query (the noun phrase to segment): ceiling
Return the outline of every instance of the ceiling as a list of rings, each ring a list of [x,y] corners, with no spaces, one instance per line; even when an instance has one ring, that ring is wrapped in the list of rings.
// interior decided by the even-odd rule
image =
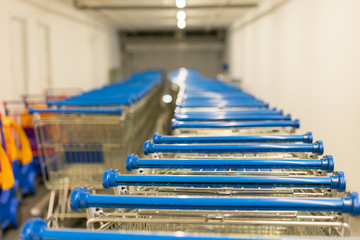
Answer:
[[[109,18],[121,29],[126,31],[163,30],[177,30],[177,23],[176,14],[179,9],[175,6],[175,0],[74,0],[74,6],[85,11],[88,10],[95,10],[104,14]],[[187,16],[186,21],[187,25],[185,30],[205,30],[222,29],[228,27],[231,23],[245,14],[246,12],[256,10],[262,0],[186,0],[186,7],[182,10],[185,10]]]

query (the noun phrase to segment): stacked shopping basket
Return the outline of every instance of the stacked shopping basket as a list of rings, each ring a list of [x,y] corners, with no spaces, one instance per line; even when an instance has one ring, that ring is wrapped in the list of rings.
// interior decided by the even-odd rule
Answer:
[[[71,194],[70,203],[72,210],[87,211],[87,230],[55,229],[47,228],[45,221],[38,219],[32,220],[25,225],[22,231],[21,239],[137,239],[142,238],[155,239],[173,239],[177,238],[192,239],[240,239],[289,236],[304,236],[308,237],[323,236],[344,237],[349,235],[349,226],[350,216],[360,215],[360,202],[357,192],[346,192],[346,184],[343,172],[334,172],[334,160],[330,155],[323,156],[324,149],[322,141],[313,142],[312,133],[297,134],[296,130],[299,126],[299,120],[292,120],[290,115],[284,115],[282,111],[272,109],[262,101],[236,87],[228,85],[217,80],[200,77],[195,70],[180,69],[170,75],[171,81],[179,87],[177,106],[172,124],[173,132],[172,136],[154,134],[153,142],[145,141],[143,149],[146,157],[141,158],[131,153],[126,159],[126,169],[134,174],[124,174],[121,164],[113,162],[113,168],[120,168],[120,172],[110,168],[104,172],[102,184],[105,189],[114,189],[114,194],[98,194],[85,187],[78,187]]]

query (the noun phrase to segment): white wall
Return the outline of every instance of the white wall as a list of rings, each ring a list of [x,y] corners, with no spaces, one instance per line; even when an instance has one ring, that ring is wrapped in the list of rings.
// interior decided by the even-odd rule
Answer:
[[[69,1],[63,0],[0,0],[0,100],[13,99],[18,99],[21,93],[37,94],[42,92],[44,88],[77,88],[86,89],[107,83],[110,69],[119,66],[119,58],[117,30],[111,23],[96,13],[80,11],[73,8]]]
[[[301,120],[302,129],[298,132],[312,131],[316,139],[324,140],[325,148],[325,153],[334,155],[336,169],[345,171],[349,190],[355,190],[360,191],[360,124],[360,0],[290,0],[281,6],[255,18],[240,19],[231,26],[228,38],[230,70],[232,76],[242,78],[244,82],[244,87],[258,96],[268,101],[274,106],[282,108]]]

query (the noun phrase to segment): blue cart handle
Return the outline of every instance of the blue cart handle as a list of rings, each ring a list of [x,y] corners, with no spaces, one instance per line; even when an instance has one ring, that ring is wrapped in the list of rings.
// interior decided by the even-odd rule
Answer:
[[[321,159],[140,159],[133,154],[129,154],[126,160],[126,167],[128,171],[132,171],[133,169],[146,168],[188,169],[205,169],[209,170],[222,169],[315,169],[324,170],[330,173],[334,171],[334,161],[332,156],[328,155]]]
[[[144,144],[143,151],[145,155],[152,153],[227,153],[234,152],[232,153],[255,152],[309,152],[317,154],[323,154],[324,150],[323,141],[317,141],[311,144],[210,144],[157,144],[151,143],[148,139]]]
[[[30,106],[29,110],[29,114],[39,113],[54,114],[59,114],[57,113],[66,114],[122,114],[123,110],[122,108],[72,108],[62,109],[64,108],[55,109],[49,108],[45,109],[41,109],[31,108]]]
[[[68,229],[53,229],[47,228],[46,222],[42,219],[38,218],[34,218],[25,223],[21,230],[20,236],[20,240],[85,240],[98,240],[102,239],[111,240],[145,240],[143,239],[150,240],[304,240],[304,238],[298,237],[275,238],[269,237],[241,237],[237,236],[215,235],[202,235],[170,233],[156,233],[134,232],[105,231],[94,230]],[[305,237],[309,240],[321,240],[322,238]],[[356,240],[355,239],[345,238],[348,240]]]
[[[263,108],[258,109],[242,110],[230,110],[210,111],[196,111],[192,110],[188,111],[181,108],[175,108],[175,114],[182,115],[186,115],[191,116],[200,115],[204,113],[211,114],[215,114],[215,115],[220,112],[222,114],[237,114],[242,115],[246,114],[259,115],[283,115],[284,111],[283,110],[279,110],[276,108],[269,109]]]
[[[90,194],[87,188],[83,187],[77,187],[72,193],[70,199],[70,205],[73,210],[79,210],[92,207],[109,208],[147,209],[206,210],[260,210],[283,211],[306,211],[337,212],[348,213],[354,216],[360,215],[360,203],[358,193],[354,192],[350,192],[347,196],[340,198],[293,198],[285,197],[281,198],[265,197],[258,198],[250,197],[244,198],[214,197],[192,197],[188,196],[174,197],[142,196],[130,196],[98,195]]]
[[[201,107],[207,108],[211,108],[215,107],[224,108],[240,107],[245,108],[268,108],[270,104],[257,101],[255,102],[242,102],[237,103],[231,102],[221,102],[217,104],[207,103],[205,102],[201,104],[196,104],[188,105],[190,104],[184,105],[180,104],[175,106],[182,108],[203,108]]]
[[[178,121],[256,121],[277,120],[291,120],[291,114],[285,115],[248,115],[228,114],[216,114],[218,115],[210,114],[203,114],[200,116],[196,116],[182,115],[174,114],[174,119]]]
[[[246,115],[282,115],[284,114],[283,110],[277,110],[277,108],[269,109],[261,109],[241,110],[231,110],[211,111],[193,111],[195,110],[189,111],[185,110],[181,108],[176,108],[175,110],[175,114],[178,115],[198,116],[204,114],[204,113],[209,114],[213,114],[215,115],[219,113],[224,114],[229,114],[233,115],[237,114],[242,115],[248,114]]]
[[[170,144],[178,143],[182,144],[187,143],[236,143],[269,142],[296,142],[313,143],[313,136],[311,132],[309,132],[303,135],[248,135],[240,136],[236,135],[232,136],[165,136],[158,133],[154,133],[153,138],[153,142],[157,144],[161,144],[165,143]]]
[[[119,174],[113,169],[109,169],[104,172],[102,184],[104,188],[109,188],[121,186],[146,186],[169,187],[193,187],[216,188],[226,187],[239,188],[273,188],[280,187],[303,188],[324,188],[337,190],[339,192],[344,192],[346,188],[346,184],[345,177],[343,172],[335,172],[334,175],[328,176],[240,176],[218,176],[204,175],[200,176],[178,175],[125,175]]]
[[[194,128],[216,128],[214,129],[221,128],[236,128],[269,127],[288,127],[299,128],[300,126],[300,122],[297,118],[297,120],[290,121],[286,120],[282,121],[230,121],[208,122],[186,122],[173,120],[172,123],[172,129],[187,128],[193,129]]]

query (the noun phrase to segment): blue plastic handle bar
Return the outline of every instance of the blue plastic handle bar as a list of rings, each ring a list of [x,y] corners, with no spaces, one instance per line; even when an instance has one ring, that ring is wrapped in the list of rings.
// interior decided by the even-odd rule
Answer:
[[[232,89],[224,91],[212,92],[214,91],[198,91],[198,94],[191,94],[194,93],[190,90],[186,88],[184,90],[184,94],[181,96],[184,98],[189,98],[193,99],[204,98],[225,97],[240,97],[244,96],[253,97],[253,95],[249,93],[242,91],[238,89]]]
[[[269,104],[268,103],[258,102],[224,102],[226,101],[215,104],[213,103],[205,103],[207,102],[202,103],[198,103],[182,105],[183,104],[176,105],[179,107],[192,108],[211,107],[209,108],[216,107],[242,107],[246,108],[255,107],[261,107],[268,108],[269,106]]]
[[[243,91],[238,88],[217,89],[215,91],[211,89],[187,88],[190,86],[185,86],[184,91],[184,96],[188,96],[189,95],[194,96],[199,95],[199,96],[203,95],[212,96],[213,94],[228,95],[226,96],[241,94],[250,94]]]
[[[330,173],[334,171],[334,161],[332,156],[328,155],[321,159],[142,159],[137,157],[133,154],[129,154],[126,160],[126,167],[128,171],[132,171],[133,169],[146,168],[158,168],[181,169],[206,169],[210,170],[221,169],[248,169],[252,170],[256,169],[315,169],[324,170]]]
[[[122,108],[92,108],[94,109],[88,108],[74,108],[62,109],[64,108],[54,109],[49,108],[47,109],[40,109],[32,108],[30,107],[28,111],[29,111],[29,114],[40,113],[52,113],[71,114],[122,114],[123,110]]]
[[[189,122],[177,121],[173,120],[172,123],[172,129],[187,128],[240,128],[261,127],[288,127],[299,128],[300,126],[300,122],[299,120],[289,121],[247,121],[249,122],[243,121],[239,121],[207,122]]]
[[[246,100],[256,100],[257,98],[248,94],[242,93],[237,93],[233,94],[217,94],[209,95],[211,94],[205,95],[198,94],[196,95],[190,94],[186,94],[181,97],[181,101],[184,102],[186,102],[191,101],[189,102],[196,101],[212,101],[217,100],[221,101]]]
[[[155,144],[147,140],[144,144],[143,150],[144,154],[157,153],[217,153],[256,152],[310,152],[318,154],[323,154],[324,150],[323,141],[318,141],[311,144],[210,144]]]
[[[95,101],[91,102],[87,101],[60,101],[50,102],[52,101],[47,102],[47,105],[50,106],[73,106],[80,107],[99,106],[110,106],[125,105],[129,105],[134,102],[130,99],[129,100],[109,101]]]
[[[348,213],[354,216],[360,215],[360,202],[358,193],[354,192],[350,192],[347,196],[340,198],[291,198],[287,197],[279,198],[267,197],[261,198],[247,197],[249,198],[209,197],[191,197],[187,196],[173,197],[135,196],[91,195],[86,187],[77,187],[72,193],[70,199],[70,205],[73,210],[79,210],[92,207],[109,208],[149,209],[167,209],[200,210],[260,210],[283,211],[317,211],[328,212],[326,211]]]
[[[184,102],[192,103],[199,102],[213,102],[218,100],[223,101],[233,101],[231,102],[240,101],[261,101],[261,100],[253,96],[251,96],[243,92],[234,91],[232,92],[228,92],[220,93],[216,95],[203,95],[196,93],[189,92],[189,93],[183,92],[185,93],[180,95],[178,100]]]
[[[283,110],[277,110],[276,108],[270,109],[262,108],[258,109],[258,108],[244,110],[244,109],[238,110],[240,109],[230,109],[214,111],[200,111],[192,109],[190,110],[185,109],[181,108],[175,108],[175,113],[181,116],[181,115],[196,116],[200,116],[204,114],[214,115],[219,114],[231,114],[236,115],[234,114],[245,115],[245,114],[252,115],[283,115]]]
[[[195,116],[195,117],[184,115],[174,115],[174,119],[180,121],[254,121],[275,120],[291,120],[291,114],[285,115],[240,115],[224,114],[218,113],[217,115],[213,114],[209,115],[204,114],[200,116]]]
[[[197,235],[180,233],[182,234],[174,233],[157,233],[135,232],[108,231],[72,229],[53,229],[47,228],[46,222],[42,219],[38,218],[28,220],[21,229],[20,240],[99,240],[103,239],[110,240],[182,240],[304,240],[304,237],[288,237],[284,238],[262,237],[244,237],[238,236],[216,235],[203,235],[205,234]],[[325,238],[319,238],[305,237],[309,240],[325,240]],[[360,240],[353,238],[338,238],[336,239],[356,240]]]
[[[153,138],[153,142],[157,144],[161,144],[165,143],[169,144],[180,143],[237,143],[270,142],[296,142],[313,143],[313,136],[311,132],[309,132],[303,135],[250,135],[236,136],[238,135],[230,136],[165,136],[158,133],[154,133]]]
[[[340,192],[344,192],[346,188],[346,184],[345,177],[343,172],[335,172],[335,174],[331,176],[240,176],[218,176],[204,175],[200,176],[184,175],[125,175],[119,174],[113,169],[109,169],[104,172],[102,183],[104,188],[109,188],[121,186],[151,186],[188,187],[217,188],[225,187],[240,188],[274,188],[278,187],[305,188],[327,188],[336,190]]]
[[[235,98],[231,99],[204,99],[190,100],[192,99],[186,100],[177,100],[178,105],[189,106],[201,106],[205,104],[206,105],[216,105],[220,103],[221,104],[229,104],[248,103],[265,103],[262,101],[257,99],[251,98]]]

